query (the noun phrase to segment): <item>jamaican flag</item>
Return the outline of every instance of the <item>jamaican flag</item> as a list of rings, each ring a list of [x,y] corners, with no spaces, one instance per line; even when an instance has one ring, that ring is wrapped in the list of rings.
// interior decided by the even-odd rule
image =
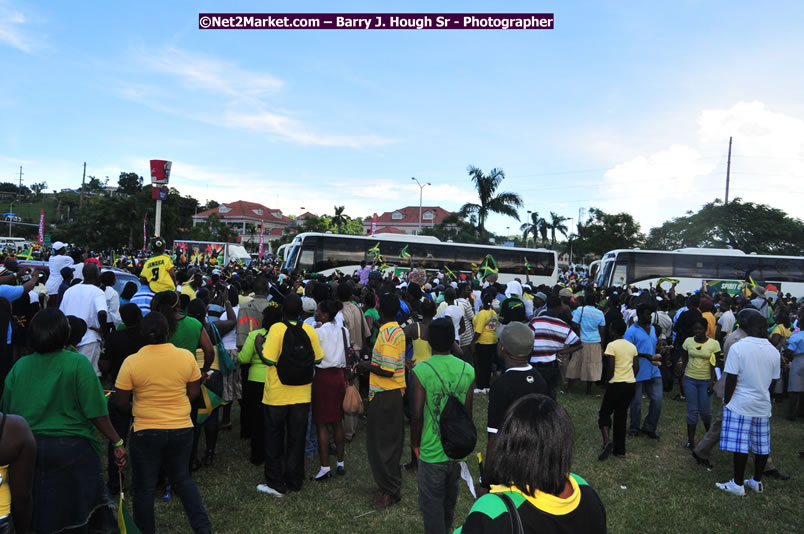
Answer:
[[[524,266],[526,270],[526,273],[529,273],[530,267],[530,265],[527,259],[527,257],[524,257]]]
[[[493,257],[493,256],[489,254],[484,258],[479,267],[479,271],[481,275],[483,280],[484,280],[490,276],[499,272],[496,262]]]
[[[380,255],[380,253],[379,242],[377,242],[374,247],[370,248],[367,253],[374,255],[375,257]]]
[[[663,283],[664,282],[668,282],[672,284],[678,284],[680,280],[671,278],[663,277],[657,281],[657,286]]]
[[[129,513],[125,504],[123,492],[121,490],[117,516],[117,522],[119,530],[121,534],[141,534],[140,530],[136,525]]]
[[[16,258],[20,260],[29,260],[29,261],[33,259],[33,250],[30,246],[28,249],[23,250],[16,254]]]
[[[223,376],[220,371],[213,371],[206,381],[201,387],[201,397],[203,405],[198,408],[197,420],[197,424],[203,424],[216,408],[223,403],[222,395],[223,393]]]
[[[406,245],[401,249],[400,254],[400,258],[403,260],[407,260],[409,261],[411,257],[411,254],[407,252],[408,246],[409,245]]]
[[[457,275],[445,264],[444,266],[444,270],[445,270],[447,275],[454,279],[456,281],[459,279]]]

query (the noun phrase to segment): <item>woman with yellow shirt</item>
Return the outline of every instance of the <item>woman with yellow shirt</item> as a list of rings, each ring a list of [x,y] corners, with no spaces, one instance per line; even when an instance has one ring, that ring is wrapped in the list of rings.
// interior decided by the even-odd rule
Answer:
[[[412,360],[406,360],[406,367],[411,368],[417,364],[428,359],[432,356],[432,351],[428,339],[428,334],[429,326],[436,314],[436,307],[434,302],[427,298],[422,304],[422,319],[407,326],[404,329],[406,341],[413,345],[413,356]]]
[[[192,353],[168,343],[169,328],[167,319],[160,312],[151,312],[142,319],[140,330],[146,344],[142,349],[125,359],[118,375],[114,400],[118,409],[124,412],[132,411],[134,420],[130,441],[133,478],[133,499],[134,521],[143,533],[148,534],[155,532],[153,496],[160,468],[164,466],[172,490],[181,500],[193,531],[197,533],[211,533],[211,525],[196,485],[190,476],[189,465],[193,439],[193,424],[190,417],[191,403],[199,396],[201,373]],[[133,394],[133,405],[128,404]]]
[[[493,286],[489,286],[481,292],[481,309],[475,316],[473,320],[474,332],[475,332],[472,344],[475,366],[477,387],[474,393],[487,393],[490,386],[491,363],[496,359],[498,315],[492,308],[492,303],[496,296],[497,292]]]
[[[715,340],[707,336],[708,322],[705,317],[699,317],[694,320],[692,328],[693,336],[686,339],[682,346],[684,359],[687,363],[683,382],[687,405],[687,425],[688,441],[685,447],[691,449],[695,447],[695,436],[699,414],[707,432],[711,424],[712,415],[711,398],[716,380],[715,369],[717,359],[721,352],[720,344]]]

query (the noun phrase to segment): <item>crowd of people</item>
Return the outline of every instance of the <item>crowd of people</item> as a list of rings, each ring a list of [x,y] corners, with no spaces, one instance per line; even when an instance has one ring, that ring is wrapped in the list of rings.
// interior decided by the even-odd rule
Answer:
[[[628,435],[658,440],[663,397],[668,392],[687,405],[686,425],[687,447],[697,463],[711,470],[714,445],[733,453],[734,478],[716,486],[729,493],[762,492],[764,477],[787,478],[770,459],[770,419],[773,400],[787,399],[787,418],[800,417],[804,384],[804,305],[792,298],[770,298],[761,285],[742,297],[703,290],[687,295],[663,287],[596,289],[581,272],[563,271],[558,286],[533,285],[527,277],[502,283],[493,271],[481,278],[414,268],[399,278],[363,265],[354,272],[325,276],[283,271],[270,260],[244,265],[176,265],[163,238],[155,237],[148,256],[122,262],[140,280],[115,291],[115,273],[94,255],[71,251],[65,243],[54,243],[44,273],[6,257],[0,277],[0,330],[7,328],[7,341],[0,345],[0,508],[0,528],[13,522],[16,532],[82,532],[114,523],[111,495],[130,486],[135,523],[143,533],[155,532],[154,493],[178,496],[194,533],[212,532],[211,521],[191,473],[216,462],[218,432],[235,427],[250,446],[247,460],[264,471],[257,492],[277,498],[349,473],[346,445],[364,432],[367,459],[377,489],[375,508],[385,509],[401,501],[403,471],[415,472],[425,533],[452,532],[460,480],[471,478],[464,459],[478,447],[471,406],[488,402],[487,441],[475,490],[478,497],[458,531],[465,533],[518,532],[606,532],[606,509],[592,486],[572,471],[574,424],[557,398],[581,383],[586,395],[603,386],[598,422],[602,440],[598,459],[625,458]],[[319,471],[305,475],[304,458],[312,450],[319,456]],[[752,478],[744,478],[749,453],[755,456]],[[410,452],[404,450],[406,418],[410,424]],[[699,419],[706,434],[696,441]],[[715,394],[723,404],[713,411]],[[643,396],[649,403],[643,420]]]

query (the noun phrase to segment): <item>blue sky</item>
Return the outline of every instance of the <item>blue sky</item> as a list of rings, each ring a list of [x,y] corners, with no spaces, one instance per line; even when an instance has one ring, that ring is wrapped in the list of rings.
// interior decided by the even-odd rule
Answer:
[[[439,8],[420,2],[283,2],[226,2],[229,12],[378,12],[436,12],[554,12],[555,31],[200,31],[197,13],[222,11],[218,2],[141,2],[131,5],[47,3],[0,0],[0,181],[11,181],[22,164],[25,183],[47,180],[50,190],[79,185],[84,160],[89,174],[115,181],[121,169],[147,175],[149,158],[174,160],[172,186],[201,200],[254,200],[296,215],[302,206],[320,215],[343,203],[349,215],[361,216],[418,203],[418,190],[410,176],[434,184],[424,190],[424,203],[454,209],[475,198],[465,167],[502,168],[507,176],[501,189],[521,193],[527,209],[546,215],[550,210],[577,220],[579,207],[631,212],[645,229],[723,195],[728,137],[734,135],[730,196],[767,203],[804,216],[804,117],[801,22],[804,3],[780,1],[761,9],[749,2],[602,3],[598,2],[442,2]],[[501,234],[520,225],[514,219],[494,216],[489,227]]]

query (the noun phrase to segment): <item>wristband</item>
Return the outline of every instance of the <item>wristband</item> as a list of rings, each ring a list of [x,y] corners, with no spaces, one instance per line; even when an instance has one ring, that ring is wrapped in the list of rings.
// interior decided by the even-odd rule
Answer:
[[[414,447],[413,450],[415,454],[417,459],[420,457],[420,447]]]
[[[124,441],[125,440],[121,439],[111,445],[115,448],[122,447],[124,443]]]

